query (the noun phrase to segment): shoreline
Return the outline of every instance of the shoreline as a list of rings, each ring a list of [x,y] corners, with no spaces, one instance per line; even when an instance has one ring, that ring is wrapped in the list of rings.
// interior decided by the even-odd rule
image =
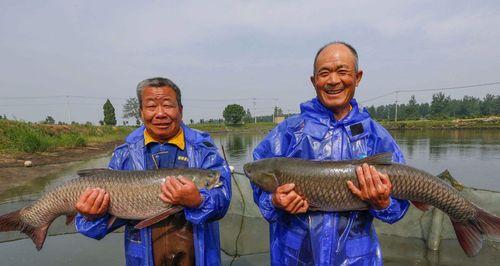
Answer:
[[[20,153],[15,155],[11,154],[0,154],[0,199],[13,196],[16,196],[18,190],[26,186],[31,186],[32,183],[63,171],[72,165],[79,162],[96,158],[103,156],[110,155],[116,146],[124,141],[111,141],[107,142],[91,143],[84,147],[70,148],[60,148],[50,152],[28,153]],[[32,161],[33,166],[29,167],[23,166],[26,160]]]

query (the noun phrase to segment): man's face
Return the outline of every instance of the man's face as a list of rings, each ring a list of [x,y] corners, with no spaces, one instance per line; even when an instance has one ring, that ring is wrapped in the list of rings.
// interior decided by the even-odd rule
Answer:
[[[171,88],[166,86],[164,87],[146,87],[142,92],[141,98],[142,100],[141,116],[147,131],[155,139],[161,141],[165,141],[173,137],[178,133],[182,119],[182,107],[179,106],[176,99],[176,92]]]
[[[315,72],[311,79],[312,84],[315,88],[319,101],[326,107],[336,113],[343,113],[347,114],[350,108],[349,103],[353,97],[355,90],[361,79],[362,75],[362,71],[356,71],[355,66],[355,58],[351,51],[346,46],[339,44],[335,44],[327,47],[319,53],[315,66]]]

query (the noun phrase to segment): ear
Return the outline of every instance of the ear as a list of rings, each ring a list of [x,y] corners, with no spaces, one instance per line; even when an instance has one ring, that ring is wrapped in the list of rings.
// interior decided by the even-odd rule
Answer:
[[[313,74],[311,77],[310,75],[310,80],[314,88],[316,88],[315,83],[316,85],[315,81],[315,77]]]
[[[363,75],[363,71],[361,70],[359,70],[356,74],[356,87],[358,86],[361,81]]]

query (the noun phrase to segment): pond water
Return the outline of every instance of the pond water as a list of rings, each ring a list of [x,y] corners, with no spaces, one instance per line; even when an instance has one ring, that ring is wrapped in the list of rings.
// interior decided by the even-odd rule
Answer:
[[[405,155],[408,164],[435,174],[448,169],[456,179],[468,186],[500,192],[500,130],[430,130],[428,131],[402,131],[392,132]],[[63,219],[57,219],[49,231],[49,235],[42,250],[37,252],[31,240],[16,232],[0,233],[0,265],[84,265],[120,265],[124,264],[123,251],[123,237],[121,233],[113,233],[99,242],[74,233],[74,226],[65,226]],[[269,263],[268,244],[268,225],[262,218],[252,199],[250,186],[246,177],[235,174],[233,181],[233,198],[227,215],[220,221],[221,229],[222,258],[225,265],[229,265],[234,254],[239,255],[232,265],[265,265]],[[484,265],[494,265],[495,260],[500,260],[498,242],[487,242],[478,257],[472,259],[466,258],[455,240],[442,241],[440,252],[427,252],[424,240],[413,238],[402,238],[380,235],[386,265],[455,265],[459,264],[468,265],[480,263]],[[85,168],[97,168],[106,166],[109,156],[99,158],[74,164],[63,172],[52,176],[47,176],[28,186],[19,186],[14,190],[0,194],[0,214],[20,208],[39,196],[44,191],[74,177],[77,170]],[[252,150],[266,134],[252,133],[250,134],[226,134],[212,135],[216,144],[224,147],[228,161],[240,173],[244,163],[252,160]]]

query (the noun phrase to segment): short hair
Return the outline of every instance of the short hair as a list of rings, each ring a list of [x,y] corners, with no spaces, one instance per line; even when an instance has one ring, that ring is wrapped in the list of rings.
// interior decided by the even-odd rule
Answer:
[[[328,43],[320,48],[317,52],[314,59],[313,68],[313,75],[317,74],[316,73],[316,65],[317,59],[320,53],[326,48],[332,45],[338,44],[343,45],[349,49],[353,55],[355,59],[355,70],[357,73],[358,69],[358,54],[354,47],[351,45],[345,42],[339,41],[336,41]]]
[[[163,87],[169,87],[174,90],[175,94],[176,94],[176,98],[178,105],[182,108],[181,96],[181,92],[179,88],[174,82],[167,78],[159,77],[154,77],[156,78],[152,78],[146,79],[140,82],[137,86],[137,95],[139,103],[139,108],[142,109],[142,94],[143,90],[147,87],[156,87],[154,88]]]

